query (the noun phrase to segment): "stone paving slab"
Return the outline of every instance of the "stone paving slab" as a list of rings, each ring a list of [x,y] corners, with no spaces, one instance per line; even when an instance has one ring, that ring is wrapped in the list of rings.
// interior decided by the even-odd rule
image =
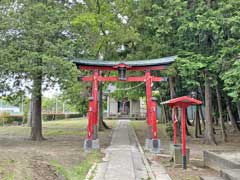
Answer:
[[[132,132],[130,131],[132,130],[129,126],[129,120],[119,120],[118,125],[114,131],[111,144],[106,150],[106,158],[107,162],[100,163],[96,171],[96,175],[93,180],[136,180],[134,179],[141,180],[148,179],[148,174],[143,161],[141,154],[138,149]]]
[[[152,161],[151,167],[149,164],[139,143],[134,130],[130,126],[128,120],[119,120],[116,128],[113,133],[111,145],[105,150],[106,155],[103,159],[104,162],[100,163],[97,167],[94,180],[150,180],[171,180],[165,169],[162,165]],[[154,155],[150,153],[152,155],[148,155],[150,162]]]

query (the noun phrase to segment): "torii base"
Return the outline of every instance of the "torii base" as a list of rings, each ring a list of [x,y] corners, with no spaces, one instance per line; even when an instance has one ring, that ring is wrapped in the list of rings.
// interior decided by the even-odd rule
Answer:
[[[88,152],[95,149],[100,149],[99,140],[99,139],[92,140],[86,139],[85,138],[84,145],[84,151],[87,152]]]
[[[150,139],[146,138],[145,143],[145,149],[150,151],[150,152],[154,153],[158,154],[156,153],[160,153],[160,139]]]

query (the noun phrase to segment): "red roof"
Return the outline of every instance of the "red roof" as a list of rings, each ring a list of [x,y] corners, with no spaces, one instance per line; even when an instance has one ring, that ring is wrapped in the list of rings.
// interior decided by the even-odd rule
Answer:
[[[172,99],[169,100],[161,103],[162,104],[166,104],[172,107],[178,107],[187,106],[194,105],[198,105],[202,104],[202,101],[200,101],[196,99],[192,98],[188,96],[184,96],[180,97]]]

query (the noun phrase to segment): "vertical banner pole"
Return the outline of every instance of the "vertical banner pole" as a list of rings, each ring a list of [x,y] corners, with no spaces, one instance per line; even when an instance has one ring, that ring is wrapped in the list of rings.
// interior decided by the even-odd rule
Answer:
[[[187,168],[186,159],[186,108],[184,105],[182,108],[182,161],[183,169],[186,169]]]

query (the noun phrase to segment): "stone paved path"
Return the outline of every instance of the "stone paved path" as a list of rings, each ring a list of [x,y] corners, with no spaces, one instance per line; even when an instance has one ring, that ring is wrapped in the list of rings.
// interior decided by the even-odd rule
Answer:
[[[97,168],[96,173],[94,180],[136,180],[134,179],[141,180],[148,179],[149,177],[147,169],[144,163],[143,157],[138,148],[134,133],[132,129],[129,125],[129,120],[119,120],[118,125],[114,132],[111,144],[106,150],[106,156],[103,163],[100,163]]]

